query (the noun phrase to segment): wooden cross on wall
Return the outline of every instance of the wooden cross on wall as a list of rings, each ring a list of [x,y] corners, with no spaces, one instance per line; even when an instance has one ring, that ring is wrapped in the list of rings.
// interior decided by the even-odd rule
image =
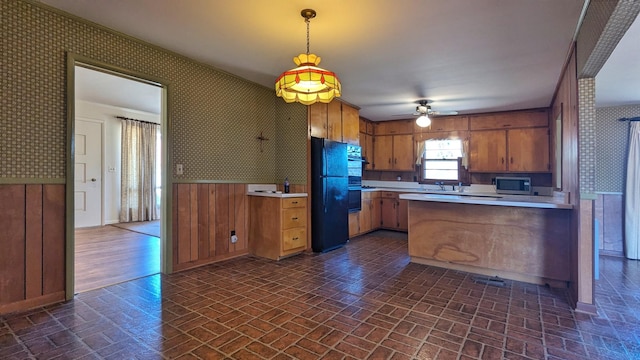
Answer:
[[[255,138],[260,141],[260,151],[263,152],[263,141],[267,141],[270,139],[263,136],[263,132],[259,133],[261,134]]]

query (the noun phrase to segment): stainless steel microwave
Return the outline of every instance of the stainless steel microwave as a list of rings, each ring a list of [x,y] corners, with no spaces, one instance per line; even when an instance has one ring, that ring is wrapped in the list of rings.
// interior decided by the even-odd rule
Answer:
[[[531,181],[530,177],[495,177],[496,185],[496,193],[502,194],[523,195],[531,195],[532,191]]]

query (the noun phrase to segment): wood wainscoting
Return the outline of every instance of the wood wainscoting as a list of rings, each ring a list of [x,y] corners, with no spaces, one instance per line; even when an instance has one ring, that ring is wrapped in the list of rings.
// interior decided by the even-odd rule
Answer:
[[[600,254],[612,256],[624,257],[624,196],[620,193],[610,193],[608,194],[598,194],[595,202],[594,217],[599,223],[598,231],[595,235],[599,245]]]
[[[0,314],[26,310],[31,308],[65,300],[65,184],[18,184],[16,185],[0,185],[0,244],[3,248],[0,252]]]
[[[248,253],[248,199],[246,195],[247,184],[174,184],[173,195],[173,271],[179,271]],[[238,240],[235,244],[230,241],[231,231],[235,231]]]
[[[248,254],[249,200],[247,194],[247,184],[209,183],[182,183],[173,185],[173,227],[172,231],[173,247],[173,271],[179,271],[231,258]],[[291,184],[291,192],[306,192],[306,186]],[[231,231],[235,231],[238,240],[235,244],[230,241]],[[277,186],[282,190],[282,183]]]

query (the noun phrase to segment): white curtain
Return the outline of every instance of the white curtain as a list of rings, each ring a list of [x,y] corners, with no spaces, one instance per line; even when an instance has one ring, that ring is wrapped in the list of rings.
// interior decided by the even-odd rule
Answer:
[[[627,166],[627,171],[625,199],[625,253],[627,258],[632,259],[640,259],[640,163],[640,121],[631,122],[630,128],[629,145],[629,152]]]
[[[119,218],[119,222],[126,222],[155,220],[159,218],[156,203],[156,193],[155,189],[156,183],[156,138],[160,125],[127,119],[122,119],[122,133],[121,138],[122,142],[121,165],[122,169],[121,184],[121,204]]]

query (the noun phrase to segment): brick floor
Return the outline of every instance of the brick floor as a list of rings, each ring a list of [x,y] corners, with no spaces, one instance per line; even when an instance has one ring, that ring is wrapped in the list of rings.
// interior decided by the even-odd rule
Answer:
[[[600,257],[601,277],[596,283],[598,316],[576,313],[568,306],[566,291],[510,281],[503,287],[474,283],[471,274],[410,263],[407,254],[406,236],[385,232],[378,232],[352,240],[346,247],[324,254],[306,254],[276,262],[249,257],[240,258],[171,275],[156,275],[81,294],[70,302],[0,318],[0,359],[157,359],[168,358],[191,359],[558,359],[640,359],[640,262],[608,257]]]

